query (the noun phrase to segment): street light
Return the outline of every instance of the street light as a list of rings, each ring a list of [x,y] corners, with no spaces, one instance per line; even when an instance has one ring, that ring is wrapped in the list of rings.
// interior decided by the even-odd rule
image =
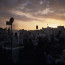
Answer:
[[[6,25],[7,25],[11,26],[10,39],[11,37],[10,45],[11,43],[11,57],[12,55],[12,25],[14,20],[14,18],[12,17],[8,20],[10,21],[6,21]],[[12,60],[12,56],[11,58],[11,62],[14,62]]]
[[[11,49],[12,47],[12,24],[14,20],[14,18],[12,16],[9,21],[9,22],[11,26]]]
[[[11,26],[14,20],[14,18],[12,16],[9,21],[11,24]]]
[[[14,18],[12,17],[8,20],[10,21],[6,21],[6,25],[7,25],[11,26],[11,49],[12,47],[12,25],[14,20]]]

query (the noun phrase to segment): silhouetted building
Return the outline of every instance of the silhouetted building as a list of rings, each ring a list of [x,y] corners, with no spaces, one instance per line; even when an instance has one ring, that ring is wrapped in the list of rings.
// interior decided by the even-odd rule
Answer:
[[[10,35],[10,28],[8,28],[8,32]]]
[[[57,26],[58,29],[63,30],[64,28],[64,26]]]
[[[38,29],[38,25],[36,25],[36,29]]]
[[[15,32],[15,37],[18,38],[18,34],[19,33]]]

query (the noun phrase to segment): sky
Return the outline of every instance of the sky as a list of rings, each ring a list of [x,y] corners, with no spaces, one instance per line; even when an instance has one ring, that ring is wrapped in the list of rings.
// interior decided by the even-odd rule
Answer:
[[[14,18],[13,29],[17,29],[17,30],[21,29],[30,30],[35,30],[36,29],[36,25],[40,26],[39,27],[40,30],[43,26],[43,28],[47,27],[47,23],[48,25],[48,26],[52,27],[56,27],[62,25],[60,26],[65,26],[65,0],[0,0],[0,27],[4,27],[2,28],[8,27],[6,25],[6,21],[10,21],[9,20],[12,16]]]

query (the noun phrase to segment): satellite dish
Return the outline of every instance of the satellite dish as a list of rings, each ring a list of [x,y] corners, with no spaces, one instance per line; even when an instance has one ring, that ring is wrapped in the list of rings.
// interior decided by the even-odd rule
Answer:
[[[10,23],[12,24],[14,20],[14,18],[12,16],[10,19]]]

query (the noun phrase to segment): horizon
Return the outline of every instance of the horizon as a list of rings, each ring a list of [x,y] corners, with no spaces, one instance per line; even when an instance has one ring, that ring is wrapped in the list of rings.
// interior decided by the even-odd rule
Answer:
[[[38,26],[38,29],[33,29],[34,30],[39,30],[46,28],[50,27],[48,28],[54,28],[52,29],[57,28],[58,28],[58,26],[56,27],[46,26],[48,27],[43,27],[40,29]],[[32,29],[26,30],[28,29],[24,29],[20,28],[22,29],[11,29],[14,31],[25,30],[29,31],[32,30]],[[9,29],[5,27],[5,28],[2,29]],[[60,24],[59,26],[61,26]],[[2,28],[1,26],[0,28]],[[65,26],[64,27],[65,29]],[[9,28],[10,28],[10,27],[9,26]],[[36,27],[35,26],[35,28],[36,28]]]

